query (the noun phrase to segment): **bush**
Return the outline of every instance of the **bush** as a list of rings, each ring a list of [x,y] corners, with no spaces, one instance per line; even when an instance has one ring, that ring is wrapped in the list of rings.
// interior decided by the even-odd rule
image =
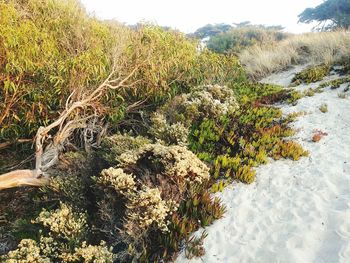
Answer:
[[[94,88],[103,81],[110,72],[115,59],[120,69],[120,75],[126,75],[135,70],[134,74],[127,86],[120,90],[108,92],[100,104],[96,105],[99,112],[103,112],[111,128],[117,129],[120,122],[126,118],[135,118],[134,108],[128,108],[132,103],[143,101],[143,106],[152,105],[148,110],[154,110],[154,106],[164,103],[167,99],[201,84],[222,84],[229,81],[241,81],[245,79],[245,73],[236,58],[223,56],[206,51],[197,52],[197,41],[190,40],[182,33],[146,24],[132,29],[114,22],[103,22],[89,16],[76,0],[65,1],[53,0],[48,1],[34,0],[24,1],[0,1],[0,82],[0,142],[33,138],[38,127],[52,122],[64,108],[66,100],[74,89],[76,97],[86,91]]]
[[[244,49],[251,46],[258,45],[267,44],[271,44],[282,40],[288,37],[288,34],[284,33],[279,30],[256,26],[249,26],[233,28],[230,30],[211,37],[207,43],[207,47],[211,50],[215,52],[222,53],[239,53]]]
[[[31,0],[29,1],[0,1],[0,101],[0,141],[32,137],[40,125],[45,125],[57,117],[68,95],[74,90],[78,93],[82,90],[98,84],[107,76],[111,66],[111,50],[117,41],[117,37],[112,37],[112,28],[107,24],[102,23],[93,18],[87,17],[83,8],[75,1],[58,1],[54,0],[48,1]],[[113,30],[118,32],[125,31],[125,29],[116,25]]]
[[[80,262],[84,259],[84,262],[108,262],[112,263],[115,257],[108,247],[105,246],[105,242],[102,241],[100,245],[96,246],[89,245],[81,239],[86,233],[87,227],[86,214],[74,212],[71,206],[61,203],[59,208],[54,211],[49,211],[43,210],[38,217],[33,223],[41,223],[48,235],[41,234],[39,242],[31,239],[22,239],[17,249],[0,258],[6,262],[61,262]]]
[[[328,65],[319,65],[314,67],[310,67],[296,74],[292,80],[292,81],[291,85],[299,85],[303,83],[309,84],[315,82],[322,80],[325,77],[330,73],[331,67]]]
[[[238,103],[232,90],[224,86],[214,85],[210,85],[206,86],[202,86],[192,89],[191,93],[181,94],[170,101],[163,106],[151,117],[152,125],[150,132],[156,139],[167,144],[176,144],[187,145],[187,138],[189,133],[189,129],[192,124],[197,122],[206,118],[217,118],[228,113],[233,112],[238,108]]]
[[[97,178],[101,194],[99,204],[100,223],[103,232],[112,233],[107,235],[109,243],[122,242],[133,249],[129,251],[119,251],[118,254],[126,254],[130,257],[141,258],[160,257],[164,251],[158,247],[156,252],[151,247],[155,247],[155,243],[165,242],[163,238],[168,237],[174,215],[183,216],[178,208],[184,202],[191,199],[191,189],[201,189],[201,192],[193,192],[192,194],[202,194],[206,191],[204,186],[209,179],[209,168],[203,163],[191,152],[184,147],[176,146],[166,146],[158,144],[147,144],[137,149],[128,151],[118,157],[119,163],[117,168],[104,169]],[[182,235],[177,237],[171,247],[164,247],[171,254],[179,249],[174,244],[178,244],[185,237]],[[205,206],[211,204],[210,198]],[[199,227],[195,226],[190,233]]]

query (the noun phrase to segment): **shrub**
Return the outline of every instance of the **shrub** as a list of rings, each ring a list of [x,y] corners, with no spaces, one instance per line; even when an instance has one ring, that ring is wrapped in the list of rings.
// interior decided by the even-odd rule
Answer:
[[[152,126],[149,132],[157,139],[168,144],[177,144],[186,145],[190,126],[194,123],[207,118],[217,118],[230,112],[233,112],[239,107],[233,91],[225,86],[213,85],[207,86],[200,86],[194,89],[189,93],[183,94],[176,97],[167,103],[151,116]]]
[[[282,40],[288,37],[288,34],[282,32],[278,30],[256,26],[251,25],[251,26],[240,27],[234,28],[211,37],[207,43],[207,47],[211,50],[215,52],[222,53],[238,53],[244,49],[251,46],[277,42]]]
[[[329,65],[318,65],[320,66],[310,67],[296,74],[292,80],[292,84],[290,85],[299,85],[303,83],[307,83],[308,84],[322,80],[325,77],[329,74],[330,70],[331,69]]]
[[[138,258],[149,257],[154,254],[158,256],[165,251],[152,251],[150,242],[160,242],[160,237],[164,238],[168,235],[168,231],[171,224],[171,219],[174,213],[182,214],[178,211],[179,205],[190,197],[190,189],[206,189],[201,187],[209,180],[209,168],[197,158],[194,154],[183,147],[177,146],[166,146],[158,144],[147,144],[142,147],[125,152],[119,158],[118,168],[111,168],[103,170],[97,181],[104,193],[99,204],[101,219],[101,228],[112,233],[108,240],[124,239],[127,244],[133,248],[130,256]],[[180,247],[172,247],[170,251],[177,251]],[[177,238],[176,245],[180,242],[183,236]],[[155,236],[157,241],[154,241]]]
[[[6,262],[80,262],[84,259],[84,262],[108,262],[112,263],[115,257],[111,251],[103,241],[98,246],[88,245],[82,238],[86,232],[87,226],[86,215],[83,213],[75,213],[71,207],[61,202],[60,207],[54,211],[49,211],[43,210],[38,217],[33,223],[43,224],[41,225],[47,229],[47,236],[41,234],[39,242],[31,239],[22,239],[16,250],[11,251],[6,255],[0,258]]]
[[[346,77],[348,78],[342,78],[329,81],[328,81],[324,83],[320,84],[319,89],[323,89],[327,87],[330,87],[332,89],[337,89],[341,86],[340,85],[350,81],[350,77]]]
[[[118,129],[122,119],[135,117],[134,107],[127,107],[131,104],[142,101],[149,105],[158,105],[183,91],[202,84],[224,84],[230,81],[244,81],[246,76],[237,58],[224,56],[207,51],[197,52],[197,41],[190,40],[182,33],[147,24],[131,29],[114,22],[99,21],[88,15],[76,0],[68,1],[51,0],[44,2],[40,0],[15,1],[1,1],[0,6],[0,81],[0,126],[0,142],[33,138],[38,127],[52,122],[64,108],[66,100],[74,89],[76,96],[95,87],[105,79],[110,72],[114,61],[120,66],[120,75],[126,75],[135,70],[130,82],[123,89],[108,92],[100,104],[96,105],[98,111],[105,114],[104,120],[110,123],[110,128]],[[153,111],[154,107],[147,108]]]
[[[137,150],[146,144],[150,143],[150,140],[144,137],[140,136],[135,137],[128,134],[114,134],[116,135],[106,137],[102,141],[100,149],[98,151],[98,155],[109,165],[118,165],[118,158],[124,153],[128,151]]]
[[[0,125],[0,141],[22,138],[31,138],[39,126],[47,124],[56,118],[68,95],[74,90],[78,91],[95,85],[101,82],[107,75],[111,65],[111,51],[118,39],[117,34],[127,29],[115,25],[116,37],[111,37],[111,29],[109,25],[99,22],[93,18],[87,17],[83,8],[75,1],[58,1],[54,0],[45,2],[37,0],[30,1],[0,1],[0,8],[0,67]]]

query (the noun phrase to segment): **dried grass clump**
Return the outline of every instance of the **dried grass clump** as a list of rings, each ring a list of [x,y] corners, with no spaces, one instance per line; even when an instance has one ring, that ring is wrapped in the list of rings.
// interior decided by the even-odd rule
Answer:
[[[271,73],[280,71],[285,69],[292,65],[298,64],[309,63],[313,65],[322,64],[326,64],[330,65],[336,62],[341,61],[344,57],[348,57],[350,53],[350,34],[344,31],[338,31],[336,32],[328,32],[308,33],[291,37],[274,45],[260,46],[255,46],[244,51],[240,55],[241,62],[246,68],[247,73],[254,79],[259,79]]]
[[[180,95],[176,97],[165,105],[151,117],[152,125],[150,132],[153,136],[160,141],[167,144],[174,144],[187,145],[187,139],[189,131],[189,128],[193,123],[205,118],[218,118],[223,115],[234,112],[239,107],[233,90],[225,86],[213,85],[209,85],[205,86],[201,86],[194,89],[189,93]]]

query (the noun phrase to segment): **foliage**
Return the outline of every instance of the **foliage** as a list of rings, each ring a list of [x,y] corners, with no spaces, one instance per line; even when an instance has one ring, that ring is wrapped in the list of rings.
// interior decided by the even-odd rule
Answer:
[[[275,27],[266,27],[258,25],[248,25],[241,27],[236,27],[216,35],[212,36],[207,43],[207,47],[211,50],[215,52],[222,53],[237,53],[241,51],[241,50],[250,46],[258,45],[277,42],[282,40],[288,37],[288,34],[282,32]]]
[[[208,235],[204,230],[201,235],[199,237],[195,237],[191,238],[187,244],[185,250],[185,255],[187,259],[191,259],[195,257],[201,257],[205,254],[205,250],[203,246],[203,242],[204,240]]]
[[[276,85],[261,83],[256,83],[246,82],[244,83],[231,83],[231,87],[236,95],[239,102],[244,104],[250,102],[256,102],[266,104],[272,104],[278,101],[282,101],[286,99],[289,95],[288,96],[288,91],[283,90],[283,87]]]
[[[29,1],[4,1],[0,2],[0,96],[0,141],[17,139],[22,137],[29,138],[33,135],[39,126],[47,124],[56,117],[67,97],[73,90],[77,92],[83,88],[93,86],[100,82],[107,76],[111,63],[111,50],[117,38],[111,38],[111,30],[109,26],[86,16],[85,12],[76,1],[58,1],[54,0],[48,1],[31,0]],[[118,26],[115,31],[120,31]]]
[[[336,28],[345,28],[345,29],[350,27],[350,4],[348,0],[326,0],[319,5],[313,8],[306,8],[299,16],[299,22],[308,23],[315,22],[319,22],[317,27],[321,30],[328,30]]]
[[[228,24],[221,23],[219,24],[208,24],[204,26],[197,29],[194,33],[193,33],[189,35],[200,39],[204,39],[208,37],[212,37],[219,34],[227,31],[231,29],[232,27],[232,26]]]
[[[89,245],[82,239],[86,232],[87,226],[86,215],[83,213],[74,213],[72,207],[65,204],[61,203],[59,208],[54,211],[49,211],[43,210],[38,217],[33,223],[40,223],[44,228],[45,232],[42,233],[38,242],[31,239],[22,239],[17,249],[10,252],[1,258],[6,262],[81,262],[82,259],[85,262],[113,262],[115,257],[108,247],[106,247],[103,240],[100,245],[95,246]],[[44,234],[47,230],[47,235]]]
[[[177,212],[172,215],[169,226],[168,225],[169,231],[165,236],[162,236],[158,239],[160,243],[160,247],[164,248],[163,257],[165,258],[169,257],[172,253],[177,251],[183,244],[191,241],[191,234],[200,227],[205,227],[211,225],[215,219],[216,220],[222,217],[225,211],[225,207],[220,204],[220,199],[212,197],[208,191],[206,190],[207,186],[197,186],[189,190],[189,197],[181,203]],[[159,246],[154,249],[159,250]]]
[[[315,82],[322,80],[322,79],[330,73],[331,67],[328,65],[318,65],[320,66],[310,67],[298,73],[293,77],[291,85],[297,86],[303,83],[309,84]]]
[[[216,85],[208,85],[206,86],[202,86],[192,89],[191,93],[182,94],[176,97],[164,105],[155,113],[151,116],[152,125],[150,131],[154,138],[166,144],[174,144],[187,145],[187,138],[189,133],[189,129],[192,124],[206,118],[217,118],[230,112],[234,112],[238,107],[238,102],[237,102],[233,91],[227,87]]]
[[[230,178],[239,180],[246,183],[250,183],[254,181],[255,172],[250,169],[253,166],[266,163],[268,156],[277,159],[282,158],[291,158],[295,160],[307,154],[298,144],[286,142],[282,138],[293,135],[293,130],[288,127],[288,123],[292,120],[288,117],[282,119],[282,112],[278,109],[268,107],[254,106],[247,104],[235,112],[222,117],[218,119],[206,119],[200,123],[193,126],[190,135],[190,149],[198,155],[198,157],[209,163],[215,178]]]
[[[328,81],[324,83],[320,84],[319,88],[322,89],[327,88],[325,87],[330,87],[332,89],[337,89],[341,86],[340,85],[345,83],[350,82],[350,77],[346,77],[348,78],[342,78],[329,81]]]
[[[32,138],[39,126],[51,123],[65,106],[65,101],[74,89],[76,96],[83,91],[90,90],[103,81],[110,72],[114,60],[121,66],[121,74],[128,74],[134,70],[134,74],[130,81],[130,85],[121,90],[108,92],[97,110],[105,113],[105,121],[109,121],[111,129],[118,129],[122,120],[140,115],[137,110],[151,104],[150,110],[177,94],[199,84],[222,84],[229,81],[245,79],[245,73],[236,58],[217,55],[206,50],[197,52],[197,42],[189,39],[182,33],[151,25],[140,25],[132,30],[115,22],[105,22],[89,16],[76,0],[65,1],[53,0],[48,1],[34,0],[18,1],[0,1],[0,102],[0,141],[15,141],[21,138]],[[127,107],[134,102],[140,103],[137,109]]]
[[[300,159],[300,158],[304,156],[308,156],[308,152],[304,150],[303,149],[300,145],[292,141],[280,141],[273,147],[272,152],[272,157],[277,160],[281,158],[291,159],[292,160],[296,161]]]

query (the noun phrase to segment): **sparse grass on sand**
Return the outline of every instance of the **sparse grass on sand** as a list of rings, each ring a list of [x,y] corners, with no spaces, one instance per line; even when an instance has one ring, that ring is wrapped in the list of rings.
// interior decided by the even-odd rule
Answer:
[[[283,70],[294,64],[299,64],[310,63],[311,65],[324,64],[332,64],[342,59],[350,54],[350,33],[343,31],[338,31],[334,32],[329,32],[307,33],[293,36],[285,40],[272,45],[256,46],[244,50],[240,55],[241,62],[246,68],[248,74],[255,80],[265,77],[269,74]]]

